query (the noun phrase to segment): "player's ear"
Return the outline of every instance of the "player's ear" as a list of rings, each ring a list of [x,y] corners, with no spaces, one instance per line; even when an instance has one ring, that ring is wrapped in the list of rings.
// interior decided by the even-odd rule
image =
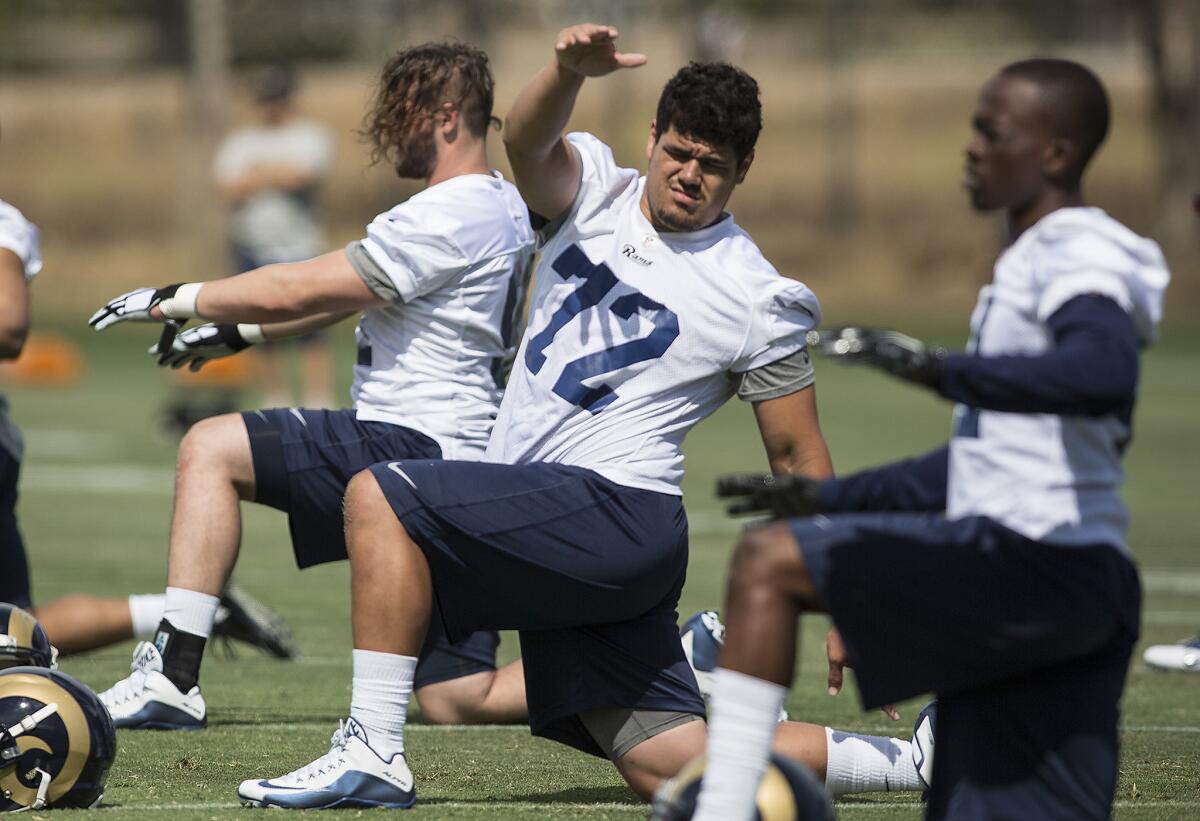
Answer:
[[[1075,144],[1071,140],[1064,138],[1055,138],[1048,141],[1043,152],[1042,168],[1044,176],[1048,179],[1055,180],[1063,178],[1073,166],[1077,152]]]
[[[448,101],[442,103],[438,111],[441,122],[440,127],[441,133],[447,142],[453,142],[457,136],[461,118],[461,113],[457,105]]]
[[[647,161],[649,161],[653,153],[654,147],[658,139],[656,120],[652,120],[650,125],[646,150]]]
[[[741,184],[744,180],[755,157],[755,153],[752,149],[742,160],[739,164],[736,177],[736,183]]]

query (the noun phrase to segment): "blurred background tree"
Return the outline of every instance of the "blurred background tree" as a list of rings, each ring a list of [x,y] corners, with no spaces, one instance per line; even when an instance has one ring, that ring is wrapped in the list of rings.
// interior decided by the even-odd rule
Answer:
[[[958,186],[969,117],[979,85],[1002,64],[1037,53],[1073,57],[1097,69],[1114,99],[1114,131],[1089,180],[1089,197],[1134,228],[1163,241],[1176,274],[1170,300],[1172,321],[1185,320],[1200,303],[1198,229],[1188,204],[1200,185],[1195,147],[1200,140],[1200,4],[1194,0],[626,0],[79,0],[0,0],[0,195],[24,209],[44,230],[48,274],[37,281],[38,311],[74,321],[100,298],[127,284],[218,275],[225,270],[220,214],[207,182],[213,142],[225,129],[247,118],[247,76],[266,63],[285,63],[300,69],[302,107],[337,133],[337,158],[325,200],[333,242],[352,240],[372,216],[415,190],[381,167],[370,168],[356,135],[380,59],[394,47],[449,36],[478,42],[489,51],[497,77],[498,114],[549,54],[554,31],[576,20],[608,20],[621,27],[624,47],[650,54],[648,66],[588,86],[572,124],[601,133],[623,162],[639,165],[660,84],[686,59],[724,59],[744,65],[762,84],[766,125],[754,169],[732,206],[777,266],[816,287],[833,318],[903,313],[926,318],[961,317],[1000,247],[998,223],[970,215]],[[495,142],[492,161],[505,171],[503,153]]]

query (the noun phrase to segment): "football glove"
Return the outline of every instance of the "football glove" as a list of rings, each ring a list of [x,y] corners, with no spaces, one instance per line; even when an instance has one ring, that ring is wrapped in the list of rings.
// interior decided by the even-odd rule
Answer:
[[[738,500],[726,507],[729,515],[758,514],[766,513],[779,518],[789,518],[813,515],[822,511],[819,499],[819,481],[796,475],[748,474],[734,474],[719,477],[717,484],[717,497]]]
[[[895,331],[853,327],[845,327],[831,330],[808,332],[808,342],[810,349],[822,355],[852,363],[862,363],[874,366],[902,379],[935,389],[940,389],[946,352],[944,348],[927,346],[917,339]]]
[[[181,368],[187,365],[191,371],[198,371],[207,361],[234,355],[254,343],[244,337],[236,324],[206,323],[180,332],[165,346],[160,342],[149,349],[148,353],[158,356],[157,364],[162,367]]]
[[[150,316],[150,311],[175,295],[183,283],[178,283],[159,288],[139,288],[121,295],[111,300],[107,304],[92,315],[88,324],[98,332],[114,324],[125,321],[139,321],[143,322],[162,321]]]

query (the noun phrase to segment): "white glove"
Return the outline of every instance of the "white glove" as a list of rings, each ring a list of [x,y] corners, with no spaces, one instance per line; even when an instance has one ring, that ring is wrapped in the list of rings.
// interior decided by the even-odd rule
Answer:
[[[143,322],[162,321],[151,316],[150,311],[158,306],[165,319],[188,319],[196,316],[196,297],[203,283],[178,283],[158,288],[139,288],[116,297],[92,315],[88,324],[98,331],[122,321],[139,321]]]

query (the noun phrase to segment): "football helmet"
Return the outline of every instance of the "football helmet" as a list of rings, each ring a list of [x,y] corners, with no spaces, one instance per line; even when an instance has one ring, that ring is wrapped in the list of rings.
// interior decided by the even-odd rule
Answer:
[[[52,647],[45,631],[33,615],[17,606],[0,602],[0,669],[17,666],[33,666],[51,668],[56,667],[57,651]]]
[[[85,685],[61,672],[38,667],[14,667],[0,671],[0,812],[54,808],[85,808],[95,806],[103,797],[105,783],[116,753],[116,737],[112,722],[98,697]]]
[[[773,753],[758,790],[756,801],[755,821],[834,821],[832,804],[822,785],[808,768],[780,754]],[[706,761],[703,755],[689,762],[674,778],[665,781],[655,793],[652,804],[652,821],[687,821],[694,817]]]

